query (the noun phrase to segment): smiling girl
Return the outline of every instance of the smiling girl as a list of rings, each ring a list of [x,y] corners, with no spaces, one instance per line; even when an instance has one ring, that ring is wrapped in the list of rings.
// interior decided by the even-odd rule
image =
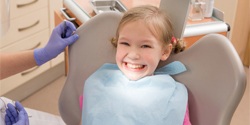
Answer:
[[[82,114],[82,125],[184,125],[190,125],[188,110],[187,106],[188,96],[186,87],[182,84],[176,81],[170,76],[184,72],[186,69],[182,63],[177,61],[169,64],[161,68],[157,69],[159,62],[167,60],[171,53],[177,53],[185,49],[183,42],[174,38],[173,29],[170,21],[167,15],[156,7],[147,5],[133,8],[127,11],[123,16],[120,22],[117,30],[116,37],[112,40],[112,44],[117,48],[116,57],[116,64],[105,64],[94,73],[86,80],[84,88],[84,100]]]

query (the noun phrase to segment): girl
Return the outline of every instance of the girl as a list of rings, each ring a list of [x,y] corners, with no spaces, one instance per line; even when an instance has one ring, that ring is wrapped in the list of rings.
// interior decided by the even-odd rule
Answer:
[[[187,91],[184,85],[175,81],[170,75],[174,75],[182,72],[186,70],[184,66],[181,62],[173,62],[170,64],[159,69],[156,69],[160,61],[165,61],[171,53],[177,53],[185,49],[183,42],[175,39],[173,35],[173,29],[169,20],[165,13],[153,6],[140,6],[130,9],[125,13],[120,22],[117,30],[116,37],[112,40],[112,44],[117,47],[116,58],[116,64],[105,64],[88,78],[85,83],[84,90],[84,102],[82,116],[82,125],[153,125],[167,125],[165,124],[173,125],[190,124],[187,106]]]

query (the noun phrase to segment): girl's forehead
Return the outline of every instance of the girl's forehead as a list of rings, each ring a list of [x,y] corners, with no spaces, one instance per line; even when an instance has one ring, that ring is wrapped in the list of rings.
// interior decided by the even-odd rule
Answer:
[[[143,25],[150,31],[154,31],[155,29],[154,24],[150,23],[149,23],[146,21],[142,19],[138,19],[136,20],[132,20],[124,21],[119,27],[119,31],[120,31],[126,26],[132,23],[138,23]],[[133,28],[137,28],[139,27],[135,27]]]
[[[165,31],[163,27],[159,27],[161,26],[157,24],[157,22],[151,20],[151,21],[138,18],[136,19],[125,20],[120,24],[118,32],[118,38],[120,35],[120,33],[123,28],[127,25],[132,23],[139,22],[139,23],[144,25],[151,33],[154,37],[160,41],[165,44],[164,39],[165,39],[164,37],[164,33],[162,32],[168,32],[166,31]],[[135,27],[133,28],[137,28],[139,27]],[[166,33],[165,35],[167,35]]]

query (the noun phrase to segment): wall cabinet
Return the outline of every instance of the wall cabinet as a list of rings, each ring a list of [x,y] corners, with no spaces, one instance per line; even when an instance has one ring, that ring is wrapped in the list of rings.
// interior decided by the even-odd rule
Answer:
[[[51,14],[56,9],[55,5],[59,6],[61,4],[62,6],[62,0],[10,0],[10,26],[8,31],[5,35],[0,38],[1,42],[0,43],[0,52],[15,52],[29,50],[37,48],[44,47],[47,43],[49,39],[51,32],[54,27],[54,20]],[[25,71],[2,80],[0,80],[0,96],[3,96],[8,93],[23,85],[32,79],[38,76],[52,68],[52,61],[51,61],[41,66],[34,67]],[[57,61],[57,59],[53,60],[57,62],[54,66],[63,62],[62,58]],[[43,82],[47,82],[45,78]],[[29,94],[28,90],[25,92]],[[32,83],[36,84],[37,82]],[[34,88],[29,88],[32,89]],[[30,90],[33,91],[35,90]]]
[[[0,94],[3,95],[12,90],[23,84],[34,77],[47,70],[50,68],[50,64],[48,63],[47,63],[43,65],[38,67],[38,66],[27,70],[17,74],[5,79],[1,80],[1,84],[0,82],[1,87]],[[1,49],[2,52],[8,52],[19,51],[28,50],[44,46],[47,43],[48,37],[43,37],[49,35],[49,30],[47,29],[42,31],[41,31],[25,39],[19,41],[6,47]]]

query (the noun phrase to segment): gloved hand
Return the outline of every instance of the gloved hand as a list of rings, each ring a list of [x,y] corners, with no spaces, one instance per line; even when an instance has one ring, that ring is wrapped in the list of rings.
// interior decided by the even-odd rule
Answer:
[[[8,108],[6,109],[5,122],[6,125],[29,125],[29,122],[28,115],[24,108],[21,104],[22,103],[16,102],[15,105],[16,106],[15,108],[12,104],[8,103],[7,106]]]
[[[37,64],[39,66],[54,58],[58,55],[69,45],[75,42],[79,37],[77,34],[72,34],[76,29],[73,23],[72,23],[68,21],[63,21],[63,22],[53,29],[52,35],[51,35],[49,40],[47,44],[44,48],[35,49],[34,52],[34,57]]]

